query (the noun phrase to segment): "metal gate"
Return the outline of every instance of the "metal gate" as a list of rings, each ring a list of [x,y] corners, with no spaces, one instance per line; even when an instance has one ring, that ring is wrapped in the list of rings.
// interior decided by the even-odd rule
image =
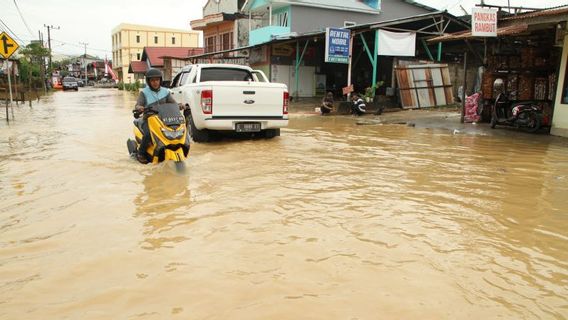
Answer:
[[[452,87],[448,68],[448,64],[426,64],[422,65],[397,66],[395,69],[400,95],[402,107],[406,109],[415,108],[421,108],[446,105],[454,102]]]

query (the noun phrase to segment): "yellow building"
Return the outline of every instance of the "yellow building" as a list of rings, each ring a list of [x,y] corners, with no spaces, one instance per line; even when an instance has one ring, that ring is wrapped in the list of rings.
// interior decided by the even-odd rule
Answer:
[[[198,47],[199,43],[199,36],[200,32],[194,31],[164,28],[151,26],[127,24],[123,23],[114,28],[112,32],[113,69],[120,81],[127,82],[134,82],[134,75],[128,73],[129,66],[131,61],[140,61],[144,47]]]

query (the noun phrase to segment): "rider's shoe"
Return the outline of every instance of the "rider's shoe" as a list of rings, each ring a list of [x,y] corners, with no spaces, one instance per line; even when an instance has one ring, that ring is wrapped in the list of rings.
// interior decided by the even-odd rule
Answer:
[[[143,154],[138,153],[137,155],[137,159],[140,163],[145,164],[149,163],[148,162],[148,161],[147,157]]]

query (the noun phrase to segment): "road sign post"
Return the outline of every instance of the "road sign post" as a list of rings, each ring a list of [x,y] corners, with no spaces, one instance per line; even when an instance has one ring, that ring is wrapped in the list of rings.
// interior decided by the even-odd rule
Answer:
[[[10,61],[8,60],[13,53],[20,47],[5,31],[0,34],[0,55],[6,60],[7,66],[9,92],[10,102],[11,106],[13,102],[12,90],[11,85],[11,77],[12,67]]]
[[[0,35],[0,55],[5,59],[9,59],[9,58],[19,47],[19,46],[6,32],[2,32]]]
[[[11,84],[11,79],[12,67],[10,61],[6,61],[8,65],[7,71],[8,75],[8,83],[9,91],[10,105],[12,105],[13,101],[12,91]]]

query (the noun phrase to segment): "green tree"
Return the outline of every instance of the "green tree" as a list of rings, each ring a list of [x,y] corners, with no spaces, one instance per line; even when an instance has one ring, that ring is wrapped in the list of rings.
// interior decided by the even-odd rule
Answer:
[[[45,58],[49,56],[49,50],[43,47],[40,43],[32,42],[20,50],[20,54],[22,54],[26,63],[28,64],[29,68],[27,68],[28,75],[27,79],[30,90],[32,86],[32,81],[33,71],[36,67],[40,70],[41,76],[41,82],[45,91],[45,79],[44,64]],[[22,62],[22,59],[19,60]]]

